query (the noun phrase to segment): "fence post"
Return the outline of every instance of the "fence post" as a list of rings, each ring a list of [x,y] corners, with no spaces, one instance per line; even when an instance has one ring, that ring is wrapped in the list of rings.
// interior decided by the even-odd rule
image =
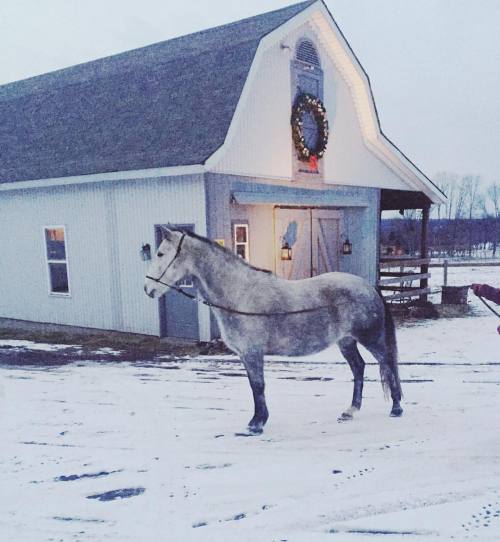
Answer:
[[[422,259],[428,259],[429,255],[428,246],[428,232],[430,212],[430,201],[424,204],[422,211],[421,239],[420,254]],[[420,288],[423,289],[428,287],[428,279],[426,278],[420,280]],[[423,275],[429,272],[429,268],[428,264],[423,264],[420,271]],[[421,301],[427,302],[428,298],[427,294],[423,294],[419,296]]]
[[[443,266],[444,272],[444,284],[442,285],[447,286],[448,284],[448,260],[446,259],[445,258]]]

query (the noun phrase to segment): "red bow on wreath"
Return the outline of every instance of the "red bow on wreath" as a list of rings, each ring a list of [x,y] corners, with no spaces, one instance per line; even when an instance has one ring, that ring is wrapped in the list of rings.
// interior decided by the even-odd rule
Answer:
[[[318,170],[318,157],[314,154],[310,156],[309,161],[309,166],[311,170],[316,171]]]

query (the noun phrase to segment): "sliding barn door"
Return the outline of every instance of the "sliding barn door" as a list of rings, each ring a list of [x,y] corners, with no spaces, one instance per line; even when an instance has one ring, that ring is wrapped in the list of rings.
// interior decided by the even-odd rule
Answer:
[[[337,211],[317,209],[312,209],[312,216],[312,276],[338,270],[338,260],[340,245],[340,215]]]
[[[340,244],[340,212],[328,209],[294,208],[275,208],[275,236],[276,274],[287,279],[294,280],[307,278],[324,273],[338,270],[338,264]],[[292,260],[281,260],[281,249],[285,243],[292,249]]]
[[[287,279],[295,280],[311,277],[311,221],[309,209],[283,208],[275,208],[275,225],[276,269],[277,275]],[[281,249],[286,242],[292,250],[292,259],[288,261],[281,259]]]

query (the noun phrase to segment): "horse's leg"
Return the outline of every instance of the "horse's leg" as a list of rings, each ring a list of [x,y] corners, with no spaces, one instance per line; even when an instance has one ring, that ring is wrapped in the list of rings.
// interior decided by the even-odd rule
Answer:
[[[362,401],[362,397],[365,363],[358,350],[356,341],[349,337],[340,340],[338,344],[341,352],[348,363],[354,376],[354,385],[352,403],[350,407],[343,412],[339,418],[340,421],[352,420],[354,413],[360,410]]]
[[[382,335],[377,341],[362,341],[363,346],[367,348],[379,362],[382,385],[385,393],[390,392],[393,403],[390,415],[393,417],[400,417],[404,413],[400,403],[402,395],[397,366],[397,359],[392,359],[385,342],[385,340]]]
[[[266,404],[264,392],[265,387],[263,367],[264,361],[263,355],[259,353],[245,353],[241,358],[247,372],[248,377],[253,394],[255,408],[253,417],[248,424],[249,431],[256,434],[262,433],[265,424],[269,416]]]

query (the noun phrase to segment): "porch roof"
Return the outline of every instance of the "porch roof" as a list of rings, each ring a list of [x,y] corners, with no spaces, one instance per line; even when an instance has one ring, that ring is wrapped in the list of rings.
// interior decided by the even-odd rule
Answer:
[[[231,192],[231,198],[232,202],[242,205],[248,205],[269,204],[276,205],[309,206],[348,207],[366,207],[370,203],[367,197],[360,197],[359,194],[351,194],[347,191],[341,192],[333,189],[327,190],[320,190],[289,187],[258,184],[254,184],[245,189],[239,187]]]
[[[432,204],[432,201],[422,192],[388,189],[381,189],[381,210],[384,211],[391,210],[422,209],[427,207]]]

